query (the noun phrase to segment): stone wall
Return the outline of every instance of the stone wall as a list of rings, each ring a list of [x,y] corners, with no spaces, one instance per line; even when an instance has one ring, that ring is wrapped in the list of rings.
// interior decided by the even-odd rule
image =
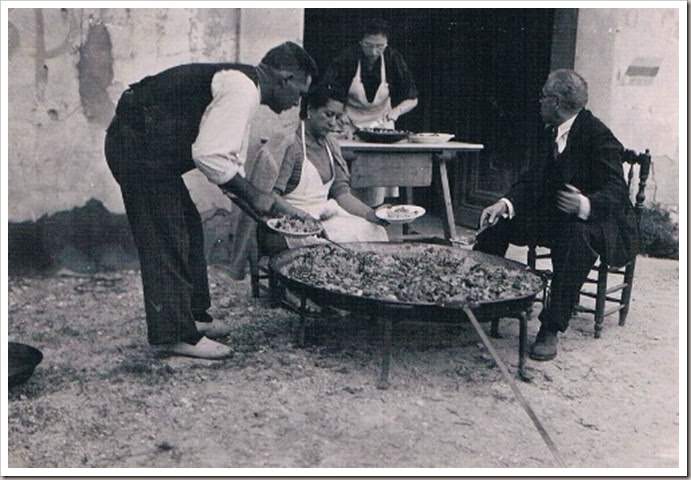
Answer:
[[[106,166],[103,153],[103,138],[117,100],[127,86],[145,76],[175,65],[190,62],[235,61],[255,64],[270,47],[286,40],[301,42],[303,26],[302,9],[22,9],[8,10],[9,58],[8,63],[9,85],[9,221],[37,220],[41,216],[85,205],[89,199],[101,200],[108,210],[115,213],[124,212],[119,191]],[[277,116],[262,106],[256,120],[257,128],[253,129],[253,144],[262,136],[278,136],[293,130],[297,124],[297,112],[293,110]],[[220,207],[231,208],[228,200],[198,172],[192,172],[185,177],[202,211]]]
[[[653,167],[647,190],[648,200],[658,202],[673,211],[678,210],[679,186],[679,12],[673,9],[579,9],[575,68],[588,80],[590,95],[589,107],[607,124],[626,147],[641,151],[649,147],[653,157]]]
[[[86,272],[136,265],[136,257],[119,190],[106,165],[103,152],[104,136],[120,94],[132,83],[146,76],[181,63],[225,61],[256,64],[268,49],[286,40],[302,43],[303,9],[22,9],[9,9],[8,22],[9,125],[8,198],[10,273],[17,274],[66,268]],[[233,222],[231,202],[200,173],[193,170],[184,177],[204,219],[208,261],[227,261]],[[251,160],[262,137],[279,138],[294,131],[298,121],[295,108],[278,116],[262,105],[255,118],[248,156]]]

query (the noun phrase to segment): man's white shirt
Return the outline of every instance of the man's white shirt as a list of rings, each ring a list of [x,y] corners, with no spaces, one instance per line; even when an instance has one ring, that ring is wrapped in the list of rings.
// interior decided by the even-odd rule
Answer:
[[[244,166],[246,161],[251,120],[258,108],[261,98],[259,88],[242,72],[235,70],[224,70],[218,72],[213,76],[211,84],[212,100],[206,109],[201,119],[198,136],[192,146],[192,157],[196,166],[211,182],[219,185],[230,181],[236,174],[245,175]]]

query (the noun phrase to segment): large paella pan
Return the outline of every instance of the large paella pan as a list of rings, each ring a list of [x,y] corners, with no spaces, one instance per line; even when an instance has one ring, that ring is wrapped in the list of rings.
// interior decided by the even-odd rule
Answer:
[[[509,383],[517,399],[531,419],[560,466],[564,465],[556,446],[519,390],[479,324],[478,319],[493,320],[499,317],[514,317],[520,320],[519,343],[519,375],[526,380],[525,365],[527,325],[528,315],[536,296],[544,287],[544,280],[522,264],[494,256],[450,246],[408,243],[347,243],[344,248],[336,249],[329,245],[310,246],[284,252],[273,258],[270,265],[274,278],[293,291],[320,304],[334,305],[380,317],[384,324],[384,333],[382,365],[378,387],[387,389],[390,358],[391,330],[394,321],[410,319],[443,322],[469,320]]]
[[[458,320],[458,305],[469,305],[478,317],[485,320],[512,315],[529,307],[543,287],[542,279],[529,271],[525,265],[499,257],[449,246],[414,243],[363,243],[345,244],[351,253],[325,245],[311,246],[286,251],[271,259],[271,269],[278,280],[296,293],[302,293],[318,304],[330,305],[380,316],[385,316],[395,312],[397,319],[407,319],[443,321]]]
[[[543,280],[519,263],[491,255],[450,246],[419,243],[396,243],[360,242],[344,244],[350,252],[327,245],[316,245],[285,251],[274,257],[270,263],[271,274],[276,281],[304,299],[308,298],[320,305],[327,305],[365,314],[382,321],[384,329],[382,367],[379,382],[383,389],[388,383],[392,326],[394,322],[409,320],[453,323],[469,320],[468,312],[472,312],[481,321],[493,321],[492,332],[496,334],[498,318],[510,317],[519,319],[519,375],[526,379],[525,369],[528,312],[531,308],[536,296],[544,287]],[[304,337],[304,313],[301,317],[300,339]]]

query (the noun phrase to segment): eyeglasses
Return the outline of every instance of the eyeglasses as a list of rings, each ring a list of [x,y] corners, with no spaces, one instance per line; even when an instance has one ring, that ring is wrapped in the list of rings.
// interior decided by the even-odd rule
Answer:
[[[553,94],[549,94],[541,93],[539,98],[538,101],[541,102],[542,102],[550,98],[556,99],[558,103],[559,100],[559,98],[558,96]]]
[[[389,45],[386,43],[378,43],[380,44],[371,43],[366,41],[362,41],[361,40],[360,45],[366,48],[377,49],[384,49]]]

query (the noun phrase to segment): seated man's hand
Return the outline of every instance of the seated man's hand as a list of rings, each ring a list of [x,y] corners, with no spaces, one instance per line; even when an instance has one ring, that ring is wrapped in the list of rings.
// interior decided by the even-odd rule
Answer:
[[[502,216],[508,213],[508,206],[503,201],[499,201],[485,208],[482,212],[480,217],[479,228],[481,229],[484,227],[493,225],[497,223]]]
[[[567,184],[564,190],[557,191],[557,208],[564,213],[576,215],[578,214],[582,195],[580,191],[574,186]]]

